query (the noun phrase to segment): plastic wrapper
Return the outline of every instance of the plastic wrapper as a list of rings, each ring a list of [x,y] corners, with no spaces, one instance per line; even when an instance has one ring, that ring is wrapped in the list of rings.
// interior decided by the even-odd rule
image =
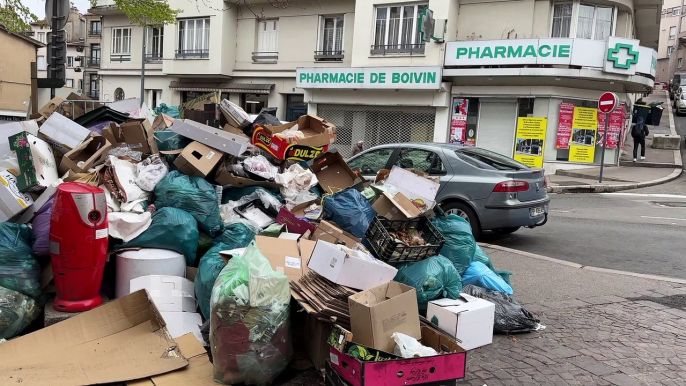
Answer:
[[[267,208],[277,213],[281,209],[282,205],[278,200],[267,191],[263,189],[256,189],[254,192],[236,201],[230,201],[220,206],[221,217],[225,225],[240,223],[243,224],[256,234],[260,233],[262,227],[255,222],[244,218],[237,214],[233,209],[253,201],[258,200]]]
[[[463,275],[473,260],[475,253],[477,244],[472,234],[471,227],[467,221],[456,215],[452,214],[444,216],[437,216],[431,219],[433,223],[442,234],[446,240],[444,245],[439,254],[449,259],[454,265],[460,275]]]
[[[196,221],[193,216],[183,210],[169,207],[158,209],[152,216],[152,221],[150,225],[142,234],[130,241],[119,246],[118,249],[134,247],[147,248],[155,248],[171,250],[175,251],[184,255],[186,259],[187,265],[192,266],[195,262],[199,237],[198,226]]]
[[[258,186],[252,186],[248,187],[239,188],[235,187],[225,188],[222,195],[222,203],[225,204],[231,201],[237,201],[257,191],[264,191],[270,194],[274,197],[280,202],[284,202],[279,189],[266,188]]]
[[[290,210],[294,207],[301,204],[309,202],[318,198],[314,193],[310,192],[310,189],[317,184],[317,178],[309,169],[305,169],[299,164],[293,164],[286,171],[276,176],[276,182],[283,186],[281,190],[282,195],[286,203],[286,207]]]
[[[323,198],[324,214],[324,219],[332,221],[344,230],[359,238],[364,237],[365,233],[376,214],[367,200],[355,189],[350,188]]]
[[[496,270],[489,257],[483,249],[477,244],[476,246],[474,258],[473,260],[480,262],[488,267],[492,271],[502,278],[509,286],[513,286],[510,281],[511,272],[504,270]]]
[[[505,293],[509,295],[513,295],[513,290],[511,286],[504,281],[501,277],[481,262],[476,261],[471,263],[469,267],[462,276],[462,281],[464,285],[474,285],[480,287]]]
[[[154,154],[136,165],[137,171],[137,176],[135,182],[141,189],[148,192],[152,192],[157,184],[168,172],[167,165],[162,160],[158,154]]]
[[[253,121],[253,125],[259,125],[263,126],[268,125],[277,126],[281,125],[281,121],[276,117],[277,111],[277,107],[267,107],[262,109],[258,115]]]
[[[251,127],[253,122],[250,117],[242,108],[226,99],[223,99],[220,104],[220,108],[225,115],[229,115],[237,124],[240,129],[245,129]]]
[[[266,385],[271,383],[288,365],[292,356],[289,313],[290,293],[288,278],[272,269],[269,262],[253,243],[246,250],[242,256],[232,258],[218,276],[211,297],[210,336],[215,382],[226,384]]]
[[[35,320],[41,314],[41,307],[31,298],[21,293],[2,287],[0,287],[0,338],[5,339],[13,338],[19,334]]]
[[[35,299],[41,295],[40,278],[40,265],[33,255],[31,246],[32,236],[31,230],[27,225],[5,222],[0,224],[0,286],[29,296]]]
[[[451,261],[442,256],[433,256],[419,262],[408,263],[398,266],[398,272],[394,280],[412,287],[416,289],[417,298],[419,309],[421,314],[425,315],[429,301],[444,298],[457,299],[462,289],[462,282],[459,274]]]
[[[148,198],[148,193],[142,190],[135,182],[137,175],[136,165],[126,160],[113,156],[109,156],[103,173],[101,173],[101,177],[108,190],[122,203],[126,203]]]
[[[270,181],[274,180],[278,173],[279,168],[271,163],[267,158],[261,155],[256,155],[258,156],[249,157],[244,160],[243,163],[244,170],[251,173]]]
[[[121,157],[128,157],[135,161],[140,162],[142,159],[143,153],[139,151],[133,150],[126,145],[114,147],[108,151],[108,156]]]
[[[111,237],[122,240],[124,242],[128,242],[139,236],[149,228],[152,223],[152,217],[151,213],[146,211],[142,213],[126,212],[110,212],[107,217],[108,223],[108,232]]]
[[[394,354],[404,358],[410,358],[434,356],[439,354],[432,348],[424,346],[416,339],[410,336],[401,333],[393,332],[392,337],[396,344],[394,351]]]
[[[505,334],[529,332],[536,329],[539,325],[540,321],[511,297],[504,293],[483,288],[472,285],[465,285],[462,290],[463,293],[487,300],[495,305],[494,332]]]
[[[50,256],[49,244],[50,223],[52,212],[52,206],[54,198],[52,198],[44,204],[37,212],[32,222],[32,226],[34,238],[32,249],[35,256]]]
[[[164,114],[169,116],[169,117],[177,119],[180,118],[180,114],[178,106],[169,106],[164,103],[162,103],[159,105],[153,110],[155,115]]]
[[[183,174],[177,171],[172,171],[165,176],[156,186],[154,191],[156,199],[155,206],[158,208],[171,207],[181,209],[191,214],[196,220],[200,229],[213,238],[222,231],[223,226],[218,203],[218,198],[214,187],[202,178],[198,177],[191,177]]]

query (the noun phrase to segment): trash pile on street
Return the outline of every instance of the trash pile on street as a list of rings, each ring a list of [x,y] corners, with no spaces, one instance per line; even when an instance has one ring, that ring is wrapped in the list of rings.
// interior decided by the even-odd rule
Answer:
[[[265,109],[254,119],[227,99],[217,104],[219,128],[178,117],[178,109],[164,106],[153,111],[133,99],[102,105],[73,94],[67,101],[55,98],[33,120],[0,125],[0,183],[0,336],[0,375],[6,372],[30,385],[125,383],[129,385],[172,384],[270,385],[289,365],[299,347],[331,385],[419,384],[464,378],[467,351],[492,343],[493,333],[524,333],[541,328],[539,321],[512,298],[511,272],[496,270],[486,253],[475,242],[469,224],[457,215],[445,214],[435,203],[440,183],[420,170],[396,168],[380,171],[373,182],[352,170],[333,146],[338,128],[324,119],[309,114],[286,124],[275,117],[276,109]],[[44,329],[40,316],[60,320]],[[373,366],[378,361],[389,362],[385,367]]]

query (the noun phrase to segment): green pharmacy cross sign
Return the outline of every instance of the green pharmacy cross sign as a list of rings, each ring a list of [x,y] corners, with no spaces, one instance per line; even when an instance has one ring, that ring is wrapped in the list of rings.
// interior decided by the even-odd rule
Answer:
[[[633,50],[633,46],[631,44],[621,43],[616,43],[614,48],[609,48],[607,55],[607,60],[613,62],[613,67],[623,69],[630,69],[632,65],[638,64],[639,52]],[[627,49],[628,57],[624,63],[621,63],[620,59],[618,55],[622,49]]]

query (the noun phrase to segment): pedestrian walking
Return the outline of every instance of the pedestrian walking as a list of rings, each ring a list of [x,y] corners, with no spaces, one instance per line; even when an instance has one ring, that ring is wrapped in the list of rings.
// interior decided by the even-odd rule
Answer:
[[[354,156],[358,154],[363,151],[363,147],[364,143],[363,141],[358,141],[357,143],[353,145],[352,149],[352,153],[351,156]]]
[[[647,125],[645,125],[642,117],[639,117],[636,124],[632,127],[631,132],[632,137],[634,140],[633,157],[633,161],[637,162],[638,148],[639,144],[641,147],[641,154],[640,159],[645,161],[645,139],[649,132]]]

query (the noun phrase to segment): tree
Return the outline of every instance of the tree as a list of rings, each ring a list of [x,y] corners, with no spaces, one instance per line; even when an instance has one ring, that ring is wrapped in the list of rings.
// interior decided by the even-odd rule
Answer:
[[[32,13],[28,7],[22,4],[22,0],[0,0],[0,23],[11,33],[18,33],[32,30],[31,29],[30,23],[38,20],[36,15]]]
[[[166,24],[171,24],[176,22],[176,18],[180,10],[173,10],[166,1],[148,0],[115,0],[115,6],[120,10],[126,14],[132,24],[137,24],[141,26],[158,26]],[[91,7],[97,6],[97,0],[90,0]]]

